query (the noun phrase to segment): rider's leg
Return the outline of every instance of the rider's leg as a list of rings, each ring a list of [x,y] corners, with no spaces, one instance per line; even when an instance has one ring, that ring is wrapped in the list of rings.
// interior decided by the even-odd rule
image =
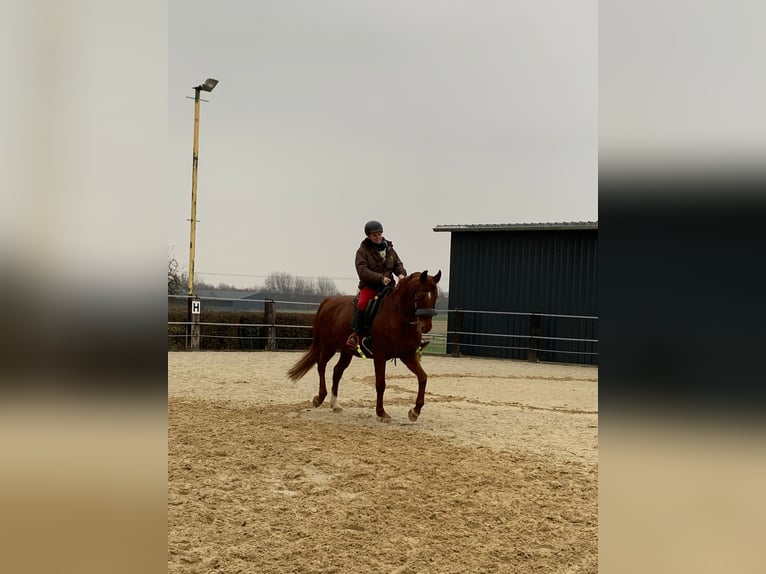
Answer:
[[[359,344],[359,338],[358,334],[360,330],[360,319],[361,311],[355,306],[354,308],[352,324],[352,333],[349,337],[347,341],[347,345],[353,349],[356,349]]]
[[[358,346],[360,341],[360,336],[364,331],[365,327],[364,322],[365,318],[364,316],[366,307],[371,298],[375,297],[375,290],[365,287],[359,293],[354,311],[352,326],[352,332],[347,341],[347,346],[355,350]]]

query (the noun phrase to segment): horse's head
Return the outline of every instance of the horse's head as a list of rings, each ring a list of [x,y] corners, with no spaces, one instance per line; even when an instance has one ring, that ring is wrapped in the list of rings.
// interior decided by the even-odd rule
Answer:
[[[436,301],[438,297],[438,289],[437,285],[441,277],[441,271],[438,271],[436,275],[430,276],[427,270],[426,271],[413,273],[405,279],[400,287],[403,287],[405,295],[412,305],[408,310],[408,317],[413,324],[419,324],[421,332],[428,333],[432,328],[432,317],[437,314],[435,307]]]

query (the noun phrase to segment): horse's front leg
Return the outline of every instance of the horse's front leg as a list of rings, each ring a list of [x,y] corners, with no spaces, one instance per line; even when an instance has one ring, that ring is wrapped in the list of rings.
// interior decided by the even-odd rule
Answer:
[[[424,406],[425,392],[427,381],[427,375],[421,365],[419,360],[415,354],[410,356],[401,358],[402,362],[417,376],[418,382],[418,392],[415,405],[408,413],[408,418],[413,422],[417,420],[421,412],[422,407]]]
[[[377,402],[376,403],[376,414],[382,422],[391,422],[391,417],[386,412],[383,406],[383,398],[386,386],[385,377],[386,364],[385,357],[375,355],[374,358],[376,385]]]

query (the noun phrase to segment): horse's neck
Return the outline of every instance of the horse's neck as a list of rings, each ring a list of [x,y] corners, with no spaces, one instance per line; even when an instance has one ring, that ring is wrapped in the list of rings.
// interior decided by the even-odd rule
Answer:
[[[381,312],[384,305],[389,308],[392,312],[401,311],[399,312],[406,311],[406,302],[408,299],[406,285],[399,284],[387,297],[385,297],[381,306]]]

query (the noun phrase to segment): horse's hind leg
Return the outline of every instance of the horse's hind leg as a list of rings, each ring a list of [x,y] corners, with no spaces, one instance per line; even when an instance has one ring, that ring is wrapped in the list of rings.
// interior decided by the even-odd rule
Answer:
[[[329,354],[323,351],[320,356],[317,362],[317,369],[319,377],[319,389],[318,394],[313,399],[312,403],[314,407],[318,407],[322,405],[327,394],[325,373],[327,364],[334,354],[334,351]]]
[[[333,375],[330,399],[330,405],[335,413],[343,410],[337,403],[338,391],[339,383],[345,370],[349,365],[352,359],[353,355],[349,353],[342,352],[339,360],[333,370]]]
[[[408,368],[412,372],[418,377],[418,391],[415,406],[408,413],[409,420],[413,422],[417,420],[424,405],[424,399],[427,380],[427,375],[420,363],[416,355],[411,356],[406,358],[402,357],[402,361]]]

